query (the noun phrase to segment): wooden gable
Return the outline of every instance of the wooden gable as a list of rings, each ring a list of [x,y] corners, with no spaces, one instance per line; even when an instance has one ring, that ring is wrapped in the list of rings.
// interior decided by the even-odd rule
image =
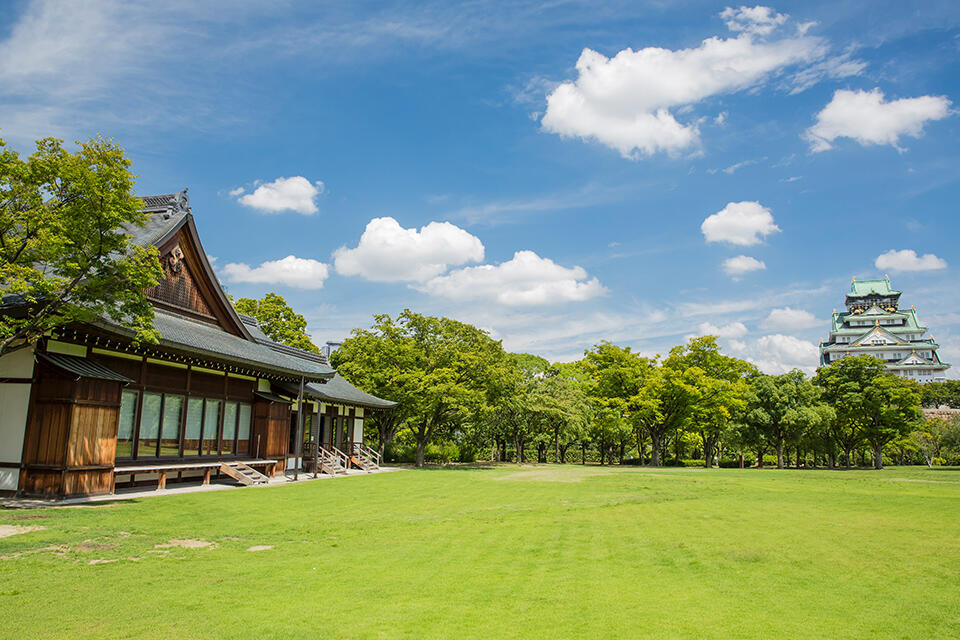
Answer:
[[[156,307],[218,326],[231,334],[249,338],[248,333],[233,311],[213,273],[196,233],[190,218],[169,238],[158,245],[161,263],[166,277],[156,286],[147,291],[147,296]]]

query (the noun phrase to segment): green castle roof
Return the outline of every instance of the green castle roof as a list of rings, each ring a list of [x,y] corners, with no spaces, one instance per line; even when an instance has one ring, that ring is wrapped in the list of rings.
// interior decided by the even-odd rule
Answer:
[[[890,284],[888,279],[884,279],[852,281],[850,292],[846,295],[849,297],[863,297],[871,295],[879,295],[883,296],[892,295],[900,295],[901,291],[891,289]]]

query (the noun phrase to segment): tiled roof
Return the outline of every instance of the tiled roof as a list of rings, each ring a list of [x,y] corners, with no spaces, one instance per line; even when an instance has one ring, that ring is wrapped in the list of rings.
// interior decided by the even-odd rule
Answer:
[[[863,297],[871,295],[880,295],[884,296],[891,295],[898,295],[902,292],[892,289],[888,279],[877,279],[875,280],[852,281],[850,292],[846,295],[849,297]]]
[[[160,345],[216,361],[280,375],[298,377],[303,375],[312,380],[322,380],[332,377],[334,370],[327,365],[319,362],[283,354],[265,345],[230,334],[218,327],[204,322],[197,321],[157,308],[155,312],[154,327],[161,335]],[[122,333],[132,334],[131,330],[108,319],[100,319],[94,323]]]

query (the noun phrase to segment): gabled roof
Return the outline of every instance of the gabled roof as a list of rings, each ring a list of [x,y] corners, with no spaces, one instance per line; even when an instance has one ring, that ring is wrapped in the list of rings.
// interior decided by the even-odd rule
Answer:
[[[896,335],[889,331],[885,328],[880,326],[875,326],[873,329],[869,330],[862,336],[850,344],[853,346],[863,345],[864,342],[873,336],[879,334],[890,339],[892,343],[901,345],[907,343],[903,338]]]

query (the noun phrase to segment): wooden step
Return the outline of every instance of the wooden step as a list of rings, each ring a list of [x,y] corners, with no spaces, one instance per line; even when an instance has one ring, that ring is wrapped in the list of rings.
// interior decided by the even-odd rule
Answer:
[[[267,476],[257,471],[251,467],[241,462],[223,462],[220,467],[220,471],[233,478],[242,484],[246,486],[268,483],[269,479]]]

